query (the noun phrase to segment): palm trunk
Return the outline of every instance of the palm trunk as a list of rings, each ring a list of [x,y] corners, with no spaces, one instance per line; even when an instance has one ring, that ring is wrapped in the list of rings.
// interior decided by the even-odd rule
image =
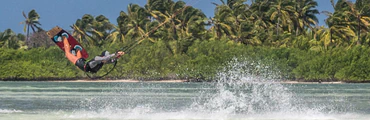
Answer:
[[[278,22],[276,26],[277,37],[278,35],[279,37],[279,30],[278,30],[280,19],[278,17]]]
[[[360,34],[361,30],[360,26],[361,28],[360,23],[360,16],[357,17],[358,21],[358,36],[357,45],[361,45],[360,38]]]
[[[276,30],[277,36],[276,41],[279,41],[279,25],[280,19],[278,17],[278,21],[276,25]]]
[[[221,39],[221,32],[217,31],[216,30],[217,38],[220,39]],[[220,30],[220,27],[217,26],[218,30]]]
[[[27,31],[26,42],[29,42],[29,31],[30,25],[27,25]]]
[[[330,37],[329,45],[332,44],[332,36],[333,38],[332,33],[332,31],[329,27]]]
[[[296,35],[295,36],[297,37],[299,33],[299,27],[297,27],[296,30]],[[298,26],[298,25],[297,24],[297,26]]]

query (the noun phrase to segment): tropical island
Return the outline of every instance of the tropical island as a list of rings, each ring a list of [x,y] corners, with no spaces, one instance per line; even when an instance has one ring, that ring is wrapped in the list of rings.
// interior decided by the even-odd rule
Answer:
[[[134,4],[127,5],[127,12],[121,11],[116,20],[117,24],[113,24],[105,15],[94,16],[87,14],[78,19],[71,27],[69,32],[87,49],[91,58],[99,54],[102,50],[115,51],[127,47],[135,46],[130,52],[122,57],[113,70],[104,79],[166,80],[171,79],[179,79],[191,81],[212,81],[220,70],[230,61],[237,59],[250,61],[258,64],[252,64],[245,66],[258,76],[260,65],[267,66],[269,70],[281,73],[275,78],[294,81],[311,81],[370,82],[370,66],[369,57],[370,35],[369,31],[370,13],[370,1],[360,0],[353,2],[345,0],[331,1],[334,12],[319,11],[315,8],[319,5],[315,0],[253,0],[248,5],[245,0],[221,0],[223,4],[215,4],[214,17],[209,18],[200,10],[191,6],[187,6],[184,1],[162,0],[149,0],[145,6]],[[77,68],[66,59],[63,52],[49,38],[38,20],[42,17],[34,10],[23,13],[26,34],[16,34],[10,29],[0,32],[0,62],[4,64],[0,65],[0,80],[67,80],[88,79],[85,73]],[[318,26],[318,20],[316,14],[327,14],[326,26]],[[102,74],[110,70],[112,66],[102,69]]]

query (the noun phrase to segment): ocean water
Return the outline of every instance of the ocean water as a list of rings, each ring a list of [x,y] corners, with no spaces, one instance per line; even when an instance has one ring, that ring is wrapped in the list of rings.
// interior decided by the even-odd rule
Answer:
[[[210,83],[117,83],[112,82],[106,83],[102,82],[98,83],[50,82],[0,82],[0,120],[61,120],[65,119],[78,120],[103,120],[136,119],[236,119],[259,120],[274,120],[289,119],[293,120],[320,119],[334,120],[361,119],[365,120],[370,118],[370,84],[287,84],[273,83],[269,84],[265,83],[246,84],[239,88],[235,88],[235,86],[221,85]]]
[[[269,67],[252,62],[239,62],[233,61],[217,75],[215,82],[195,83],[163,83],[143,82],[133,83],[111,82],[0,82],[0,120],[111,120],[134,119],[198,119],[247,120],[358,120],[366,120],[370,119],[370,84],[284,84],[274,77],[279,73]],[[261,72],[255,73],[251,72],[250,68],[252,68]]]

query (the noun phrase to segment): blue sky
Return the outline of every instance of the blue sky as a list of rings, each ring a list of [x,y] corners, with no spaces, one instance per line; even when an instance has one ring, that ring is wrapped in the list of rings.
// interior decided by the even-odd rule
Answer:
[[[148,0],[4,0],[1,1],[0,14],[0,31],[2,32],[6,29],[10,28],[17,33],[24,33],[23,30],[24,25],[20,24],[24,19],[22,12],[23,10],[27,14],[30,10],[35,9],[40,16],[40,21],[42,29],[48,30],[55,26],[59,26],[65,29],[69,30],[71,28],[69,26],[75,23],[76,20],[81,18],[85,14],[90,14],[94,16],[103,15],[109,19],[111,23],[116,24],[116,19],[119,15],[119,11],[126,11],[128,5],[131,3],[139,4],[140,6],[144,6]],[[220,0],[183,0],[189,5],[202,10],[208,17],[212,17],[214,14],[214,10],[215,6],[210,2],[220,3]],[[320,11],[328,11],[332,12],[333,10],[329,0],[317,0],[318,4],[319,4],[318,9]],[[323,13],[317,16],[320,21],[319,25],[325,25],[324,20],[326,17]]]

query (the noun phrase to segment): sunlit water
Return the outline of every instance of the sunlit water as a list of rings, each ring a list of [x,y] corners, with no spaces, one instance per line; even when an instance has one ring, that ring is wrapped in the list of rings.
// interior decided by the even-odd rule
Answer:
[[[151,119],[236,119],[259,120],[304,120],[308,119],[341,120],[355,119],[366,120],[370,118],[370,84],[283,84],[269,75],[274,76],[277,72],[268,72],[270,68],[265,66],[257,65],[252,66],[265,72],[255,73],[248,71],[245,67],[256,63],[241,62],[236,63],[232,63],[222,71],[220,73],[217,78],[217,82],[203,83],[138,83],[102,82],[98,83],[76,82],[0,82],[0,120],[92,120]]]

